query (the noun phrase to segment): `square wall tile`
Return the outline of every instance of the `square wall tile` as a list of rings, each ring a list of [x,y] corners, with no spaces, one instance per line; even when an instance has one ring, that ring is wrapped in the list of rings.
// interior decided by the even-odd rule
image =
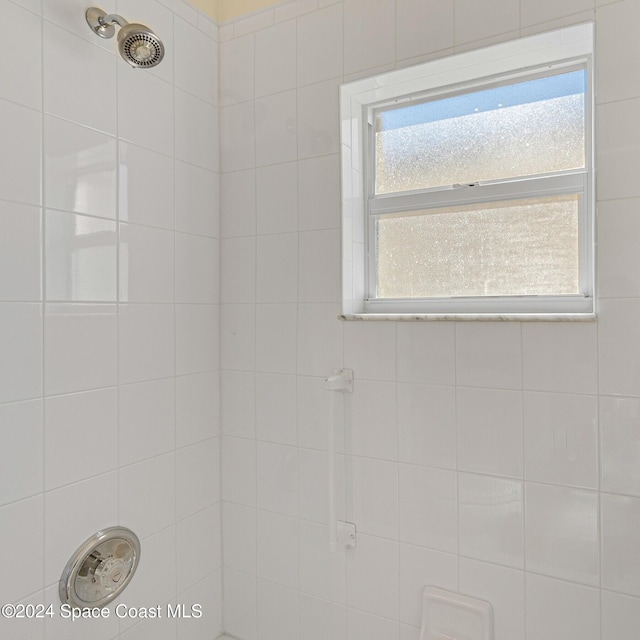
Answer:
[[[297,376],[298,429],[298,443],[300,447],[323,450],[327,450],[327,435],[326,428],[329,412],[327,397],[324,381],[326,377]]]
[[[594,489],[598,489],[598,398],[594,396],[526,392],[524,396],[524,462],[526,479],[548,483],[581,487]]]
[[[221,566],[220,561],[220,517],[219,506],[217,505],[203,510],[177,524],[176,532],[177,590],[181,592],[208,576]]]
[[[298,309],[298,326],[297,373],[303,375],[327,376],[342,365],[343,324],[336,318],[339,312],[337,305],[329,304],[299,304]]]
[[[636,635],[640,634],[640,601],[636,598],[614,593],[602,591],[602,640],[616,640],[627,635]]]
[[[296,384],[296,377],[292,375],[257,373],[255,382],[256,436],[258,440],[295,446],[297,445]]]
[[[38,112],[5,100],[0,100],[0,120],[5,124],[0,130],[0,147],[4,150],[0,157],[0,173],[3,177],[0,187],[0,199],[37,205],[41,205],[41,159],[42,115]],[[24,136],[24,132],[29,132],[28,136]]]
[[[219,416],[220,394],[219,376],[218,372],[187,375],[176,378],[176,445],[179,447],[200,442],[209,438],[219,435]]]
[[[354,379],[381,380],[394,381],[396,369],[396,324],[390,322],[374,323],[352,322],[345,324],[344,332],[345,342],[344,350],[345,366],[354,370]]]
[[[256,575],[257,559],[257,509],[228,502],[222,504],[223,544],[224,553],[223,555],[224,567],[239,571],[251,575]]]
[[[299,626],[300,640],[322,640],[327,637],[336,640],[347,640],[347,612],[346,607],[320,599],[300,594],[299,601]]]
[[[598,495],[594,493],[563,487],[526,483],[526,561],[528,570],[595,586],[599,583]]]
[[[256,441],[247,439],[225,436],[222,440],[222,454],[221,458],[222,472],[222,497],[226,501],[251,507],[256,507],[256,494],[257,490],[256,479]]]
[[[110,471],[117,467],[118,459],[118,447],[116,438],[104,438],[104,435],[117,432],[118,411],[118,396],[115,387],[88,392],[64,395],[45,399],[44,411],[44,471],[45,489],[49,490]],[[99,457],[84,454],[101,441]]]
[[[174,20],[174,61],[175,85],[181,89],[192,94],[209,103],[213,104],[217,103],[218,85],[218,51],[217,42],[189,23],[177,17]],[[193,64],[196,59],[198,64]]]
[[[544,22],[549,22],[567,16],[589,10],[594,8],[594,0],[566,0],[561,3],[553,2],[553,0],[544,0],[541,2],[537,0],[524,0],[521,7],[523,27]]]
[[[221,240],[220,244],[221,254],[221,303],[253,303],[256,299],[256,237],[233,237]]]
[[[45,211],[45,219],[45,300],[56,301],[112,302],[117,301],[117,223],[113,221],[56,211]]]
[[[0,98],[4,99],[36,109],[40,109],[42,103],[41,74],[42,47],[41,36],[41,19],[36,15],[11,3],[5,3],[3,13],[7,31],[0,44],[0,57],[5,60],[11,60],[11,64],[4,64],[0,70]],[[16,51],[20,51],[20,55],[15,55]],[[41,8],[37,6],[38,13]]]
[[[553,579],[531,573],[526,573],[526,638],[544,638],[548,640],[563,640],[574,637],[584,640],[600,640],[600,621],[599,590]]]
[[[296,302],[298,298],[298,287],[299,235],[294,233],[286,234],[273,234],[257,237],[256,262],[256,298],[258,303]]]
[[[42,497],[38,496],[5,506],[0,509],[0,527],[3,532],[3,541],[12,549],[11,553],[6,554],[3,565],[7,574],[11,579],[6,581],[0,589],[0,597],[3,602],[15,602],[43,587],[42,577],[43,555],[43,514]]]
[[[116,385],[118,379],[117,363],[118,357],[117,324],[117,310],[115,305],[61,304],[46,304],[45,309],[44,336],[44,358],[45,366],[44,377],[45,395],[53,395]]]
[[[340,232],[336,229],[304,232],[299,234],[299,269],[298,296],[301,302],[338,302],[340,298]]]
[[[72,32],[62,29],[48,21],[44,21],[43,40],[43,99],[45,112],[109,134],[116,134],[116,57],[114,53],[97,46]]]
[[[220,308],[220,350],[221,358],[220,365],[222,369],[228,369],[250,371],[255,369],[256,321],[255,306],[251,304],[223,304]]]
[[[172,525],[175,520],[176,490],[176,474],[175,453],[168,453],[119,469],[119,498],[120,520],[137,533],[140,538],[146,538]]]
[[[340,160],[338,154],[328,155],[299,161],[298,179],[300,192],[299,229],[303,231],[334,228],[340,228]]]
[[[45,203],[46,207],[116,219],[117,154],[116,139],[103,133],[49,116],[45,116],[44,125],[45,187]]]
[[[518,568],[524,568],[523,512],[523,490],[522,481],[469,474],[459,474],[459,517],[460,553],[465,556]]]
[[[0,451],[0,505],[20,500],[40,493],[43,489],[43,405],[41,400],[0,404],[0,437],[4,445]],[[16,456],[18,450],[20,455]]]
[[[343,4],[337,4],[299,17],[297,23],[297,85],[301,86],[343,76]]]
[[[640,523],[640,500],[636,498],[603,494],[601,498],[602,520],[602,585],[605,589],[609,589],[640,597],[640,557],[638,553],[635,534]]]
[[[597,194],[598,200],[620,199],[640,196],[640,186],[635,182],[633,167],[640,151],[640,129],[636,124],[635,115],[640,104],[639,98],[625,100],[598,105],[596,114],[598,125],[597,139],[598,157],[598,175]]]
[[[298,189],[297,162],[281,163],[257,168],[256,177],[256,191],[255,195],[250,189],[244,189],[245,193],[257,198],[257,232],[261,235],[265,234],[294,232],[298,230]]]
[[[597,392],[597,334],[598,326],[594,323],[576,323],[559,322],[555,323],[526,323],[522,325],[523,339],[523,385],[526,390],[594,394]]]
[[[396,0],[396,59],[401,60],[419,56],[436,51],[451,48],[454,43],[454,0],[447,0],[441,1],[436,4],[426,0]]]
[[[257,640],[257,582],[255,577],[229,569],[224,571],[223,605],[225,617],[225,632],[246,640]]]
[[[221,185],[221,210],[224,214],[221,219],[220,225],[222,238],[226,238],[256,235],[256,169],[247,169],[224,174],[220,176]]]
[[[402,578],[400,582],[400,608],[399,617],[400,621],[415,627],[421,625],[422,617],[422,596],[425,585],[429,585],[453,591],[458,591],[458,565],[459,561],[456,555],[401,543],[400,548],[400,574]]]
[[[217,239],[179,233],[175,233],[175,276],[176,288],[175,297],[177,303],[200,303],[213,304],[219,301],[219,248]]]
[[[222,160],[221,167],[223,172],[238,171],[255,167],[256,163],[255,132],[255,115],[253,102],[245,102],[240,104],[226,107],[220,109],[220,156]]]
[[[525,640],[525,575],[523,571],[499,566],[461,557],[460,562],[460,592],[491,602],[493,608],[494,624],[494,640]]]
[[[346,452],[353,455],[392,461],[397,461],[398,441],[398,433],[396,425],[396,385],[393,383],[361,380],[354,387],[353,395],[349,398],[350,406],[350,420],[345,426]]]
[[[299,636],[298,629],[299,620],[298,605],[298,593],[294,590],[258,579],[257,618],[258,616],[259,636],[265,640],[298,640]]]
[[[398,471],[398,465],[394,462],[349,456],[346,461],[346,474],[351,486],[353,506],[347,511],[347,520],[357,522],[358,530],[363,533],[391,539],[398,539],[398,490],[399,486]],[[402,489],[407,490],[406,483]]]
[[[298,158],[306,158],[338,153],[340,149],[339,124],[340,120],[339,109],[339,84],[337,80],[332,80],[299,88],[297,93],[298,105]]]
[[[119,464],[123,466],[170,451],[175,448],[176,438],[175,418],[176,406],[174,379],[169,378],[130,385],[120,385],[119,390]],[[148,436],[152,433],[153,437]]]
[[[366,638],[370,640],[398,640],[400,631],[399,625],[397,621],[361,611],[351,608],[347,609],[348,619],[348,637],[361,638]]]
[[[598,328],[599,366],[600,381],[599,392],[608,395],[640,396],[640,362],[635,358],[629,357],[629,353],[635,353],[640,346],[640,328],[637,323],[638,313],[640,313],[640,299],[606,299],[601,302],[600,307]]]
[[[457,388],[457,399],[458,466],[461,470],[515,477],[523,477],[523,455],[522,394],[518,391],[491,389]]]
[[[520,27],[520,8],[519,3],[514,3],[509,0],[455,0],[455,44],[458,45],[487,38],[512,31],[517,31]]]
[[[596,46],[598,54],[597,77],[599,102],[609,102],[638,97],[640,93],[640,85],[633,71],[634,63],[640,55],[640,50],[633,26],[640,18],[640,8],[635,3],[617,2],[599,8],[597,14]],[[592,0],[572,0],[582,4],[594,6]]]
[[[522,354],[521,323],[489,322],[458,322],[456,326],[456,383],[461,386],[490,387],[505,389],[520,389],[522,382]]]
[[[268,165],[296,160],[298,155],[297,142],[297,110],[296,93],[293,89],[277,94],[257,99],[255,103],[255,142],[256,164],[260,166]]]
[[[118,167],[119,175],[119,220],[126,222],[168,229],[174,229],[174,163],[171,157],[131,144],[121,141],[119,145]],[[176,183],[179,172],[176,165]],[[176,209],[178,204],[176,194]]]
[[[399,555],[397,542],[365,535],[360,535],[358,541],[358,546],[347,556],[347,603],[349,607],[372,613],[376,613],[388,618],[397,619],[399,609],[398,600],[399,578]],[[373,637],[369,635],[357,637]]]
[[[457,493],[457,483],[455,471],[399,464],[399,535],[401,541],[453,553],[457,551],[458,536]]]
[[[299,579],[299,519],[259,510],[257,514],[257,577],[293,589],[298,589]]]
[[[175,89],[175,158],[212,171],[219,171],[218,111],[216,107],[202,100],[183,91]]]
[[[121,223],[119,239],[119,302],[144,302],[167,303],[174,301],[174,233],[168,230],[138,225]]]
[[[39,301],[42,297],[41,277],[42,269],[41,261],[42,247],[41,212],[39,208],[15,203],[0,201],[0,300],[23,301]]]
[[[255,92],[257,97],[282,92],[296,87],[296,20],[290,20],[261,30],[255,34]]]
[[[640,434],[638,430],[638,423],[640,419],[640,399],[636,398],[608,397],[602,396],[600,400],[600,414],[602,457],[602,489],[611,492],[640,496]]]
[[[402,384],[397,384],[398,449],[400,461],[420,465],[455,469],[457,464],[456,403],[456,395],[455,388],[429,385]]]
[[[174,151],[174,90],[172,85],[150,74],[143,74],[124,63],[118,66],[118,134],[120,138],[137,145],[172,157]],[[153,106],[153,118],[149,117],[148,110],[139,106],[148,104]]]
[[[395,27],[395,0],[346,0],[344,4],[344,37],[345,41],[344,62],[344,73],[349,74],[394,63],[396,52]]]
[[[220,411],[221,415],[221,430],[225,435],[229,435],[248,438],[255,438],[256,430],[256,376],[255,372],[239,371],[221,371]]]
[[[149,304],[125,304],[119,306],[119,382],[123,384],[167,377],[175,375],[175,363],[174,348],[175,341],[174,310],[173,305]]]
[[[298,475],[299,471],[298,452],[297,448],[270,443],[258,442],[256,446],[257,450],[257,504],[259,508],[294,517],[298,517],[299,509],[299,490]]]
[[[347,558],[346,554],[332,553],[329,549],[326,524],[312,523],[301,519],[299,532],[300,560],[300,589],[302,593],[333,602],[342,604],[346,603],[346,566]]]
[[[296,370],[297,335],[296,331],[297,311],[295,304],[261,304],[256,306],[256,371],[295,374]]]
[[[177,450],[175,456],[176,519],[181,519],[192,515],[213,505],[220,500],[220,450],[218,438],[212,438],[196,444]]]
[[[604,298],[613,297],[640,297],[640,282],[636,275],[640,267],[634,239],[640,231],[640,226],[638,212],[640,208],[640,200],[635,198],[601,202],[598,206],[598,277],[599,295]]]
[[[250,34],[220,43],[220,106],[227,106],[248,101],[254,99],[254,80],[255,76],[254,61],[254,34]]]
[[[175,305],[175,324],[176,374],[181,375],[211,371],[217,369],[219,365],[219,305]]]
[[[408,322],[397,324],[397,380],[403,382],[420,383],[438,385],[455,385],[455,341],[454,324],[446,322]]]
[[[175,161],[175,227],[177,231],[211,237],[220,237],[220,175],[184,162]],[[226,215],[228,210],[224,209]]]

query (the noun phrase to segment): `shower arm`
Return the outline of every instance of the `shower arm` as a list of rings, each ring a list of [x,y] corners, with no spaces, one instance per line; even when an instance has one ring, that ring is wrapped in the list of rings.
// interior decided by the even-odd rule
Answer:
[[[126,26],[130,23],[118,14],[107,14],[101,9],[96,7],[92,7],[86,10],[86,20],[92,30],[99,36],[106,39],[112,38],[115,34],[115,23],[121,28]]]
[[[121,27],[123,27],[129,24],[128,21],[118,14],[108,14],[103,17],[99,18],[100,23],[104,26],[108,26],[115,23]]]

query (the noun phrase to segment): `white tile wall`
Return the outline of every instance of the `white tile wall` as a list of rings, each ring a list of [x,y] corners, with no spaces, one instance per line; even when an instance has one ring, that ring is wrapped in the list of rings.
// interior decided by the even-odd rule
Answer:
[[[11,551],[2,563],[6,579],[0,593],[2,602],[46,603],[59,610],[58,581],[70,554],[96,530],[120,524],[134,529],[143,542],[140,568],[124,598],[129,605],[164,605],[168,602],[202,603],[206,623],[192,626],[161,619],[152,627],[135,620],[71,623],[56,617],[21,626],[20,620],[0,619],[1,638],[67,640],[89,636],[106,640],[144,638],[210,640],[222,632],[218,345],[219,251],[218,121],[218,27],[180,0],[106,0],[101,7],[153,27],[166,44],[167,56],[157,70],[134,71],[117,56],[115,40],[101,40],[90,33],[84,15],[86,4],[77,0],[2,0],[8,31],[0,46],[0,124],[0,300],[0,544]]]
[[[121,522],[139,530],[147,554],[130,594],[138,602],[201,600],[211,612],[205,623],[93,625],[96,638],[210,640],[223,629],[242,640],[418,640],[420,589],[430,583],[490,600],[494,606],[497,640],[612,640],[640,635],[637,531],[639,483],[637,428],[639,394],[635,220],[639,128],[635,115],[640,92],[635,76],[637,4],[631,0],[546,2],[386,0],[296,0],[227,25],[218,45],[218,28],[181,0],[106,0],[102,7],[151,24],[167,44],[167,59],[155,71],[133,71],[120,60],[112,45],[89,34],[80,2],[17,0],[3,5],[10,28],[0,46],[3,60],[24,53],[0,70],[0,245],[0,429],[4,437],[0,513],[11,591],[0,595],[6,601],[55,601],[59,574],[72,550],[98,528]],[[337,320],[340,278],[337,88],[343,78],[416,60],[589,18],[595,11],[598,39],[599,320],[589,324],[342,323]],[[322,379],[341,365],[355,369],[356,383],[339,459],[340,513],[359,523],[359,547],[349,553],[330,554],[326,547],[325,439],[326,399]],[[59,619],[28,628],[0,619],[2,637],[56,640],[85,636],[89,625],[65,626]],[[97,433],[113,435],[91,456]]]
[[[636,116],[640,90],[631,68],[637,56],[637,2],[630,0],[509,1],[505,0],[297,0],[226,26],[221,58],[222,117],[222,228],[237,241],[222,267],[222,377],[223,487],[229,556],[225,558],[225,630],[246,640],[291,636],[312,640],[329,637],[345,640],[418,640],[421,590],[428,583],[486,599],[494,604],[496,640],[611,640],[640,634],[637,546],[634,541],[640,492],[640,447],[637,439],[640,391],[640,336],[637,325],[640,286],[636,247],[638,182],[632,175],[638,163],[640,132]],[[340,194],[357,188],[358,174],[340,171],[337,86],[344,80],[499,41],[596,18],[597,23],[599,316],[594,323],[339,322]],[[326,442],[327,399],[322,379],[341,366],[355,369],[355,387],[346,404],[347,425],[339,431],[339,514],[358,523],[358,548],[332,555],[327,551]],[[263,580],[292,604],[277,631],[266,610]],[[265,541],[265,519],[279,523],[280,540]],[[283,543],[299,549],[298,562]]]

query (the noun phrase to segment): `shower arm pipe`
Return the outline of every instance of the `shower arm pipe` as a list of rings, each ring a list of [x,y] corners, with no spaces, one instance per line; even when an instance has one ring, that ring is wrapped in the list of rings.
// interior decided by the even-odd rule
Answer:
[[[344,404],[338,402],[337,392],[352,393],[353,389],[353,371],[349,369],[336,370],[333,375],[325,379],[325,390],[329,391],[328,437],[327,436],[328,454],[328,529],[330,551],[335,552],[338,548],[338,541],[346,547],[354,547],[356,543],[355,524],[338,521],[337,514],[336,451],[336,429],[340,414],[340,409]],[[344,420],[344,410],[342,414]]]
[[[116,24],[122,28],[128,25],[129,23],[128,21],[118,14],[108,14],[98,19],[102,25]]]

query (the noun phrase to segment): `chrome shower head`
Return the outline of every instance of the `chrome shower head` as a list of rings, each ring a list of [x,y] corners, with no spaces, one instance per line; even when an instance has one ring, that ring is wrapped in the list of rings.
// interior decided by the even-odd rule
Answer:
[[[102,9],[93,7],[86,10],[86,19],[91,29],[99,36],[103,38],[112,38],[115,33],[115,24],[121,27],[118,37],[118,45],[119,51],[124,60],[135,68],[152,68],[162,61],[165,51],[162,41],[149,27],[141,24],[129,23],[123,18],[116,14],[107,15]]]
[[[165,51],[163,43],[157,35],[149,28],[141,24],[128,24],[119,31],[118,38],[119,51],[122,57],[132,66],[136,68],[148,68],[156,66],[163,59]]]

